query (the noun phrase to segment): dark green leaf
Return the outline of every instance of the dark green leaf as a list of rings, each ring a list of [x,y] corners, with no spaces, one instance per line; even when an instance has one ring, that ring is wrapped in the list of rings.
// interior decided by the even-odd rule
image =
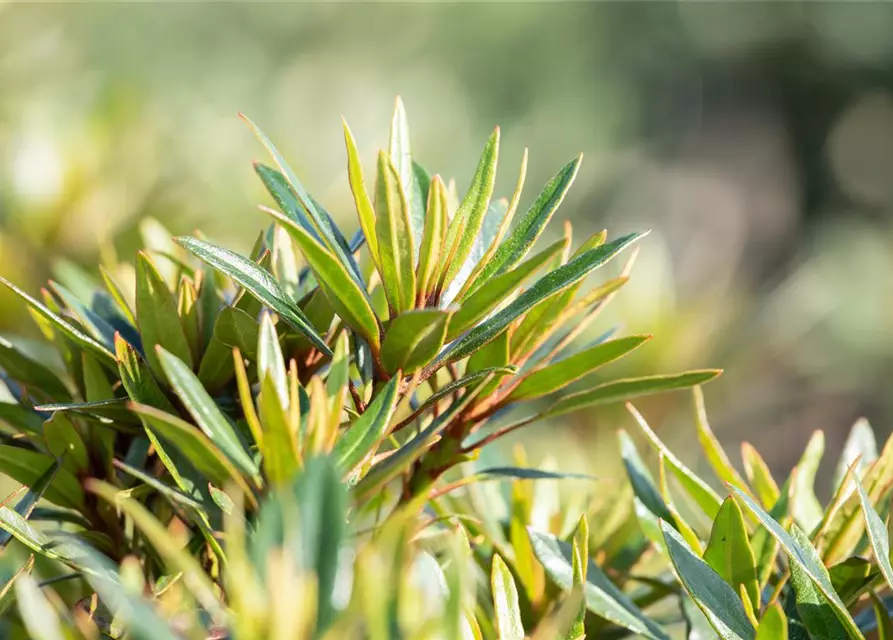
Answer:
[[[255,462],[243,446],[233,426],[226,418],[213,400],[207,393],[198,379],[189,369],[184,362],[171,353],[159,347],[158,354],[160,364],[172,387],[203,433],[220,448],[223,453],[246,474],[250,476],[257,476],[259,470]]]
[[[585,599],[588,610],[602,618],[652,640],[668,640],[667,636],[654,621],[645,616],[625,594],[611,582],[606,574],[594,562],[589,561],[586,572]],[[571,589],[574,584],[571,545],[561,541],[551,535],[527,528],[535,555],[551,579],[560,587],[567,590]]]
[[[738,594],[706,563],[697,556],[674,528],[666,522],[662,522],[661,526],[668,552],[678,578],[692,598],[708,619],[716,631],[723,640],[754,640],[755,632],[748,618]]]
[[[862,636],[846,607],[834,590],[828,572],[815,548],[810,544],[808,538],[794,525],[790,534],[786,531],[759,506],[755,501],[740,490],[730,487],[737,500],[756,516],[760,522],[779,543],[789,556],[792,565],[796,564],[828,601],[838,619],[843,625],[850,637],[859,640]]]
[[[247,290],[254,297],[277,313],[280,317],[297,331],[308,338],[314,345],[327,356],[331,356],[331,351],[298,306],[289,299],[278,283],[270,273],[253,262],[224,248],[191,237],[180,237],[175,239],[177,243],[217,270],[231,278]]]
[[[15,506],[14,511],[24,520],[28,520],[36,506],[37,502],[43,498],[50,485],[54,479],[61,466],[57,461],[47,468],[29,488],[24,497]],[[4,549],[11,539],[11,535],[8,531],[4,530],[0,533],[0,549]]]
[[[400,380],[399,376],[394,376],[379,392],[360,417],[356,419],[338,439],[332,453],[332,457],[343,472],[349,472],[362,463],[387,435],[387,430],[396,407]]]
[[[43,304],[30,296],[4,278],[0,277],[0,282],[25,301],[34,312],[46,320],[77,345],[96,354],[106,361],[114,360],[114,355],[103,345],[79,329],[70,324]]]

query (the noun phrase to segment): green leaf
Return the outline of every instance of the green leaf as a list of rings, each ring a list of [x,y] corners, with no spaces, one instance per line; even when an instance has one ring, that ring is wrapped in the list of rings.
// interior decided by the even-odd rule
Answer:
[[[250,360],[254,360],[258,357],[257,347],[260,328],[254,317],[235,307],[225,306],[220,312],[214,327],[214,337],[227,347],[227,354],[234,347],[238,347],[241,353]]]
[[[67,312],[74,316],[84,329],[94,338],[107,349],[112,349],[115,330],[109,323],[85,305],[70,291],[58,283],[50,281],[50,285],[67,309]]]
[[[258,475],[259,470],[255,462],[243,446],[231,423],[225,417],[211,397],[207,393],[198,379],[189,369],[184,362],[171,353],[158,347],[158,356],[161,366],[173,389],[204,434],[219,447],[224,454],[247,475],[254,477]]]
[[[665,522],[661,522],[661,528],[669,555],[679,580],[713,627],[723,640],[754,640],[755,631],[748,618],[738,594],[724,580],[721,576],[695,554],[688,545],[672,526]]]
[[[650,339],[650,334],[626,337],[601,343],[565,358],[550,365],[537,369],[528,375],[509,397],[511,401],[528,400],[546,395],[565,387],[605,365],[621,358]]]
[[[14,511],[24,520],[28,520],[37,504],[44,496],[50,485],[54,481],[55,477],[61,466],[57,460],[39,476],[29,488],[25,495],[15,506]],[[4,530],[0,533],[0,550],[5,549],[11,539],[11,535],[8,531]]]
[[[332,252],[355,280],[358,286],[363,286],[357,266],[351,255],[346,241],[340,231],[330,217],[305,189],[278,150],[264,133],[249,119],[243,114],[239,114],[249,126],[268,151],[289,185],[289,193],[296,198],[302,208],[309,215],[316,230],[328,250]]]
[[[777,602],[767,607],[766,611],[760,621],[757,631],[756,640],[788,640],[788,623],[782,608]]]
[[[431,308],[408,311],[396,316],[389,324],[381,350],[381,360],[386,372],[393,373],[400,369],[407,375],[428,364],[438,353],[443,345],[451,319],[452,311]]]
[[[264,380],[270,378],[273,391],[277,394],[281,408],[287,408],[289,403],[289,396],[287,374],[285,366],[285,362],[279,342],[278,334],[269,314],[264,314],[261,322],[259,334],[257,338],[257,357],[258,380],[263,384]]]
[[[809,638],[815,640],[836,640],[848,637],[847,631],[835,613],[834,608],[822,592],[812,581],[806,571],[796,563],[792,563],[790,567],[792,584],[795,596],[796,609],[802,622],[809,634]],[[795,532],[800,530],[794,525]]]
[[[565,239],[554,243],[516,268],[491,279],[478,288],[474,293],[466,299],[454,316],[450,326],[449,339],[459,335],[479,321],[509,297],[524,281],[556,256],[566,245]]]
[[[469,406],[488,379],[484,378],[481,382],[472,387],[460,398],[452,403],[450,407],[433,419],[430,424],[405,443],[380,463],[373,466],[367,475],[360,480],[355,487],[356,500],[362,501],[367,499],[419,459],[439,438],[441,434],[463,410]]]
[[[676,519],[668,508],[656,486],[650,472],[643,462],[633,441],[624,430],[619,430],[618,435],[620,446],[621,458],[634,494],[634,507],[636,516],[642,529],[646,536],[658,545],[663,547],[663,538],[659,529],[659,519],[676,524]]]
[[[494,190],[499,146],[500,131],[497,126],[490,136],[481,157],[470,187],[452,218],[446,232],[445,249],[441,259],[441,272],[438,290],[444,291],[462,267],[469,255],[480,230]]]
[[[891,621],[891,617],[884,604],[873,591],[871,594],[872,605],[878,631],[878,640],[889,640],[893,639],[893,621]]]
[[[217,270],[231,278],[262,303],[277,313],[280,317],[297,331],[309,339],[314,346],[327,356],[331,356],[331,351],[298,306],[289,299],[278,283],[270,273],[253,262],[224,248],[190,237],[179,237],[174,240],[180,245]]]
[[[115,460],[114,465],[117,468],[157,491],[172,502],[199,510],[204,510],[204,505],[186,493],[171,486],[153,476],[148,474],[140,469],[133,467],[123,462]]]
[[[732,497],[727,497],[715,517],[707,546],[703,555],[704,561],[724,579],[736,591],[743,584],[752,603],[760,603],[755,557],[749,541],[748,532],[740,508]]]
[[[283,485],[292,479],[296,470],[301,466],[298,452],[297,433],[293,431],[286,417],[285,411],[273,376],[266,376],[262,379],[259,403],[261,420],[264,427],[263,450],[263,463],[265,474],[270,483],[274,485]]]
[[[657,436],[641,415],[632,405],[628,403],[627,407],[652,445],[664,458],[667,464],[683,488],[708,517],[713,520],[717,517],[722,501],[719,497],[709,486],[678,459],[664,444]],[[737,588],[737,584],[732,586]]]
[[[63,413],[56,412],[44,425],[44,438],[46,442],[48,451],[63,462],[63,466],[74,474],[83,474],[89,470],[90,461],[87,449],[79,432]]]
[[[448,222],[448,210],[446,189],[439,175],[433,178],[428,194],[427,207],[423,233],[419,251],[419,258],[417,272],[417,287],[419,299],[427,300],[436,284],[441,255],[444,250],[445,234]]]
[[[401,187],[398,172],[391,160],[385,153],[381,152],[378,159],[378,171],[375,208],[378,216],[376,222],[376,233],[379,243],[378,247],[382,282],[391,308],[398,313],[402,313],[414,307],[416,286],[415,273],[415,255],[413,234],[409,218],[409,208],[404,191]]]
[[[173,406],[164,394],[149,369],[131,345],[117,335],[115,342],[119,375],[123,386],[131,400],[138,403],[148,405],[170,413],[175,411]]]
[[[408,122],[404,106],[401,99],[397,96],[391,126],[389,145],[389,156],[396,170],[401,185],[404,191],[412,236],[415,240],[414,250],[418,251],[418,242],[422,236],[425,219],[425,204],[412,159]]]
[[[26,436],[30,439],[34,436],[41,436],[43,428],[43,418],[34,410],[24,406],[14,403],[0,402],[0,422],[7,424],[10,428]]]
[[[855,422],[850,431],[841,453],[835,473],[833,483],[835,487],[839,486],[845,476],[850,465],[859,457],[859,463],[855,469],[856,477],[864,477],[865,472],[873,465],[878,458],[877,444],[871,427],[867,420],[861,418]]]
[[[615,241],[587,251],[542,277],[510,304],[487,321],[478,325],[463,337],[455,342],[438,357],[434,364],[444,364],[466,357],[496,337],[511,323],[542,300],[580,281],[593,270],[607,263],[623,249],[645,234],[630,234]]]
[[[56,466],[56,461],[52,458],[43,454],[21,448],[8,445],[0,445],[0,471],[19,483],[31,487],[36,486],[38,481],[47,471]],[[61,469],[56,474],[49,486],[45,490],[44,497],[49,501],[60,506],[78,510],[82,509],[84,505],[84,493],[77,476],[65,469]]]
[[[492,277],[497,276],[511,269],[523,259],[539,237],[552,215],[561,203],[577,174],[583,156],[579,156],[564,167],[549,181],[530,208],[521,219],[509,237],[501,244],[476,278],[476,282],[487,283]]]
[[[797,565],[828,601],[835,614],[847,631],[849,637],[859,640],[862,636],[846,607],[834,590],[828,572],[815,548],[810,544],[808,538],[794,525],[789,534],[752,499],[736,487],[730,487],[736,498],[744,507],[750,511],[779,543],[789,556],[792,566]]]
[[[693,389],[695,421],[697,428],[699,441],[707,459],[718,478],[725,483],[730,483],[745,491],[749,491],[747,484],[737,471],[714,434],[708,422],[704,403],[703,391],[696,385]]]
[[[668,640],[667,636],[654,621],[645,616],[625,594],[611,582],[608,577],[594,562],[589,561],[586,572],[585,601],[589,611],[602,618],[651,640]],[[551,535],[527,528],[535,554],[549,576],[557,585],[566,590],[572,589],[574,582],[571,545],[561,541]]]
[[[70,324],[57,314],[52,311],[46,306],[17,287],[4,278],[0,277],[0,282],[14,293],[23,299],[35,313],[57,328],[63,334],[70,339],[77,345],[100,356],[105,361],[114,360],[114,355],[103,345],[79,329]]]
[[[802,530],[811,531],[821,522],[824,510],[821,504],[815,495],[814,488],[815,477],[824,451],[824,434],[820,431],[815,431],[809,441],[796,467],[797,472],[793,479],[791,511],[795,521]]]
[[[557,401],[542,413],[541,417],[555,417],[594,406],[629,400],[637,397],[687,388],[708,382],[720,374],[721,370],[709,369],[711,370],[696,370],[678,374],[649,376],[636,378],[617,380],[605,383],[588,390],[568,395]]]
[[[525,636],[518,599],[518,592],[513,578],[506,564],[498,554],[494,554],[491,572],[491,586],[494,604],[494,620],[498,640],[524,640]]]
[[[342,119],[348,158],[348,177],[356,208],[358,217],[373,263],[377,269],[380,267],[377,236],[375,231],[376,217],[372,202],[367,190],[361,163],[355,141],[346,121]]]
[[[354,469],[371,455],[385,437],[397,403],[400,380],[399,376],[393,376],[379,392],[360,417],[356,419],[338,439],[332,452],[332,456],[339,468],[346,473]]]
[[[228,459],[203,432],[175,416],[163,412],[149,406],[131,403],[130,408],[144,419],[146,427],[177,449],[197,470],[216,486],[224,486],[232,481],[241,488],[251,503],[255,504],[254,496],[243,477]]]
[[[749,444],[745,442],[742,445],[742,457],[745,473],[757,497],[765,508],[770,508],[778,502],[780,495],[778,485],[772,476],[768,466],[758,452]]]
[[[888,530],[883,521],[872,506],[868,497],[860,481],[856,478],[855,480],[866,525],[866,530],[874,552],[875,560],[888,585],[893,589],[893,567],[890,560],[890,546]]]
[[[357,331],[371,344],[377,348],[379,344],[379,332],[378,321],[372,308],[367,292],[359,286],[340,262],[327,250],[303,229],[277,212],[268,211],[288,232],[300,248],[328,300],[338,315],[352,328]]]
[[[137,259],[136,276],[136,306],[138,325],[143,341],[145,354],[149,365],[156,376],[163,376],[162,370],[155,349],[158,344],[184,361],[191,370],[193,365],[191,352],[178,314],[176,300],[156,267],[144,252],[140,252]]]
[[[30,387],[35,391],[47,394],[54,399],[70,399],[71,395],[64,384],[52,370],[28,356],[13,344],[4,338],[0,336],[0,365],[7,375],[21,384]]]

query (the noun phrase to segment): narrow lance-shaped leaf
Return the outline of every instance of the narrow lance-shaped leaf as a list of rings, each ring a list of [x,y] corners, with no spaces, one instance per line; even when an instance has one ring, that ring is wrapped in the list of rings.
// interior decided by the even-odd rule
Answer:
[[[753,499],[734,487],[729,487],[739,502],[756,516],[760,522],[779,543],[789,556],[791,562],[797,565],[828,601],[850,637],[856,640],[861,640],[862,636],[854,620],[834,589],[827,571],[818,553],[806,537],[796,526],[792,527],[791,533],[787,532],[758,505]]]
[[[506,210],[491,242],[478,263],[472,270],[455,299],[457,302],[461,302],[476,290],[479,285],[484,283],[478,278],[482,272],[492,260],[496,252],[502,244],[504,238],[510,226],[518,207],[526,178],[528,155],[528,149],[525,148],[522,156],[518,179],[512,196]]]
[[[770,471],[768,466],[758,452],[749,443],[744,442],[741,447],[742,459],[745,473],[756,496],[765,508],[770,508],[778,502],[780,495],[779,488]]]
[[[419,250],[419,258],[417,272],[417,289],[419,298],[424,301],[431,294],[434,287],[442,252],[443,252],[448,219],[446,188],[440,176],[437,175],[432,179],[428,194],[427,209],[422,238]]]
[[[708,517],[712,520],[717,516],[722,502],[718,495],[700,478],[695,474],[676,457],[657,436],[637,410],[628,402],[627,407],[646,436],[657,451],[661,454],[683,488]],[[736,589],[738,585],[733,585]]]
[[[341,318],[377,349],[379,345],[379,331],[377,318],[372,308],[367,293],[350,276],[343,266],[336,260],[334,256],[300,227],[276,212],[268,211],[284,227],[299,246],[329,302]]]
[[[626,247],[645,234],[629,234],[610,243],[585,252],[569,262],[542,277],[514,301],[487,321],[479,325],[455,342],[438,357],[434,364],[443,364],[466,357],[496,337],[512,322],[539,302],[557,292],[580,281],[593,270],[605,264]]]
[[[856,471],[859,477],[863,477],[865,471],[878,459],[877,445],[872,428],[866,419],[862,418],[854,423],[843,447],[834,476],[834,486],[839,486],[849,467],[856,459],[860,458]]]
[[[497,126],[488,140],[469,189],[452,218],[447,231],[445,243],[446,248],[441,261],[441,270],[438,287],[438,291],[444,291],[464,264],[478,235],[494,189],[498,154],[500,132]]]
[[[594,563],[590,561],[587,568],[587,579],[584,590],[586,605],[589,611],[606,620],[651,640],[668,640],[668,636],[655,622],[650,619],[619,589],[611,582],[606,574]],[[528,532],[536,556],[551,579],[563,589],[572,589],[574,582],[572,560],[572,546],[550,535],[528,528]]]
[[[409,220],[409,212],[405,194],[396,168],[388,155],[381,151],[378,160],[378,167],[376,197],[376,233],[379,243],[378,247],[382,281],[390,306],[399,314],[414,307],[416,283],[415,278],[415,253],[412,227]]]
[[[365,236],[369,252],[376,269],[380,269],[377,234],[375,230],[376,216],[371,199],[367,191],[361,163],[355,141],[346,121],[343,120],[344,135],[348,158],[348,176],[354,200],[361,229]]]
[[[409,221],[414,241],[414,251],[418,251],[420,240],[422,236],[425,219],[425,204],[412,159],[408,122],[406,112],[402,101],[398,95],[395,102],[395,107],[392,120],[389,142],[389,156],[395,167],[405,194]]]
[[[793,479],[791,511],[795,521],[802,530],[811,531],[821,522],[824,509],[814,493],[814,484],[816,475],[824,450],[824,434],[820,431],[815,431],[811,437],[796,467],[797,472]]]
[[[290,300],[270,273],[251,261],[231,251],[204,241],[188,237],[177,237],[176,242],[218,271],[231,278],[262,303],[274,311],[286,322],[305,337],[325,355],[331,356],[331,351],[301,310],[295,303]]]
[[[494,603],[494,621],[496,628],[498,640],[524,640],[525,636],[518,599],[518,592],[514,580],[508,567],[498,554],[494,554],[491,572],[491,586]]]
[[[242,475],[233,464],[201,430],[177,417],[152,407],[131,402],[129,408],[143,419],[148,429],[178,450],[200,473],[216,486],[225,486],[233,482],[242,489],[246,497],[254,507],[257,503],[253,493]]]
[[[136,311],[140,333],[144,342],[146,357],[151,368],[156,376],[162,377],[163,373],[154,348],[159,345],[177,356],[192,369],[193,365],[191,351],[178,315],[176,300],[158,270],[147,255],[141,251],[137,259],[136,293],[137,297]]]
[[[18,382],[35,388],[48,395],[53,399],[70,399],[71,395],[65,385],[51,369],[26,354],[15,345],[3,337],[0,337],[0,365],[7,375]]]
[[[713,522],[709,540],[703,556],[704,561],[721,576],[735,590],[743,585],[751,602],[756,603],[760,602],[754,553],[750,545],[748,533],[740,508],[732,497],[728,497],[723,503]]]
[[[510,395],[511,401],[541,397],[563,388],[602,367],[619,359],[640,346],[650,339],[651,335],[637,335],[603,342],[546,366],[532,371]]]
[[[57,314],[52,311],[45,305],[23,291],[4,278],[0,277],[0,283],[27,302],[33,312],[54,326],[63,334],[70,339],[77,345],[100,356],[103,361],[114,361],[114,355],[103,345],[79,329],[70,324]]]
[[[209,438],[245,473],[250,476],[256,476],[259,472],[257,466],[240,441],[231,423],[227,420],[214,401],[207,393],[198,379],[181,360],[171,353],[159,348],[158,355],[161,366],[172,387],[203,433]]]
[[[288,407],[288,384],[284,358],[279,343],[278,335],[269,314],[264,314],[261,322],[257,348],[258,358],[258,378],[261,383],[267,378],[271,379],[272,385],[280,400],[280,404],[284,408]]]
[[[736,592],[706,563],[695,555],[682,537],[667,522],[660,522],[668,552],[677,576],[686,590],[704,614],[722,640],[754,640],[755,631]]]
[[[888,530],[883,521],[872,505],[860,481],[856,478],[856,484],[870,542],[874,552],[875,560],[888,585],[893,589],[893,567],[890,560],[890,546]]]
[[[362,281],[356,264],[349,252],[349,248],[346,241],[340,231],[328,215],[308,193],[298,179],[294,171],[290,168],[281,154],[266,135],[248,118],[241,114],[242,118],[249,126],[271,155],[303,208],[309,215],[316,229],[329,251],[333,253],[355,280],[358,286],[362,286]]]
[[[719,375],[722,370],[697,370],[678,374],[651,376],[613,381],[599,385],[591,389],[566,396],[557,401],[543,412],[542,417],[554,417],[582,409],[598,405],[628,400],[641,396],[687,388],[706,383]]]
[[[34,451],[8,445],[0,445],[0,473],[4,474],[19,483],[31,487],[37,486],[38,482],[47,470],[56,466],[56,461],[50,456]],[[82,509],[84,505],[84,495],[79,479],[69,470],[62,468],[57,471],[43,493],[46,500],[63,507],[78,510]]]
[[[56,462],[47,468],[34,482],[29,488],[25,495],[16,505],[14,510],[22,519],[27,520],[31,515],[38,501],[42,499],[47,490],[54,479],[61,466],[57,460]],[[0,532],[0,549],[4,549],[8,544],[12,537],[8,531],[4,530]]]
[[[351,471],[370,455],[381,441],[386,437],[389,424],[397,404],[400,376],[393,376],[376,396],[360,417],[348,426],[347,430],[338,440],[333,450],[332,455],[339,468],[346,472]]]
[[[699,441],[707,459],[717,476],[721,481],[730,483],[745,491],[749,491],[747,484],[737,471],[717,439],[709,425],[704,404],[703,392],[698,385],[693,388],[694,411]]]
[[[582,159],[580,155],[564,167],[549,181],[530,208],[521,219],[513,232],[499,247],[477,277],[476,282],[483,284],[492,277],[510,269],[522,260],[538,238],[555,211],[561,203],[577,174]]]

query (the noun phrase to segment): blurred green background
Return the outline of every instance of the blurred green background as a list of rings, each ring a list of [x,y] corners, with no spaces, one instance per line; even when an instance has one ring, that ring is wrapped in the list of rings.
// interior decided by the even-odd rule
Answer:
[[[888,433],[893,411],[889,380],[893,362],[893,233],[893,5],[841,3],[415,4],[220,4],[0,4],[0,272],[33,293],[50,274],[53,259],[89,266],[111,247],[129,258],[139,245],[138,221],[152,215],[177,234],[197,228],[231,248],[246,251],[266,219],[253,206],[266,200],[249,162],[264,154],[236,114],[245,111],[276,141],[311,191],[352,231],[357,225],[347,183],[340,114],[350,122],[371,171],[375,150],[386,143],[394,95],[401,94],[409,112],[415,155],[432,171],[455,177],[464,190],[490,128],[501,124],[503,141],[498,192],[511,191],[524,145],[531,152],[525,207],[560,165],[583,150],[584,167],[552,226],[557,235],[562,217],[573,219],[578,239],[605,226],[613,234],[650,227],[631,282],[592,333],[618,325],[628,332],[654,332],[652,343],[610,370],[611,375],[718,366],[727,372],[705,390],[713,427],[731,450],[750,440],[779,473],[787,473],[813,429],[826,429],[829,451],[838,450],[852,421],[865,414],[881,437]],[[633,423],[621,408],[577,414],[562,424],[534,426],[525,436],[542,444],[533,449],[595,473],[616,457],[613,430]],[[687,462],[699,466],[688,397],[683,394],[642,403],[643,412]],[[0,330],[11,336],[34,331],[20,304],[0,297]]]

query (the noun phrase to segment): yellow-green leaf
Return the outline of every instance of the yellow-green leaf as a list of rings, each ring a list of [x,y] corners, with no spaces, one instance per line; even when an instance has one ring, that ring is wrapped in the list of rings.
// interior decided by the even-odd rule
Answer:
[[[391,373],[402,370],[405,375],[412,373],[429,363],[438,353],[444,344],[451,315],[451,311],[430,308],[409,311],[396,316],[389,324],[381,351],[381,360],[385,370]]]
[[[412,228],[410,223],[408,205],[398,172],[388,155],[381,151],[378,160],[378,168],[375,209],[377,214],[376,225],[376,233],[379,243],[378,247],[382,281],[391,308],[399,314],[414,307],[416,287],[415,272],[415,254]]]

